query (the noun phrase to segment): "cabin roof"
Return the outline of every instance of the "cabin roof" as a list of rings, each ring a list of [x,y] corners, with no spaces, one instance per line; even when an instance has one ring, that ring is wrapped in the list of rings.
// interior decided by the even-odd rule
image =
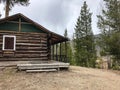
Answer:
[[[24,15],[20,13],[4,18],[0,19],[0,24],[5,22],[8,21],[14,20],[20,18],[21,18],[30,23],[44,32],[48,34],[49,38],[53,41],[51,43],[52,45],[55,44],[63,42],[70,40],[69,39],[65,37],[51,31],[47,29],[41,25],[35,22],[29,18]]]

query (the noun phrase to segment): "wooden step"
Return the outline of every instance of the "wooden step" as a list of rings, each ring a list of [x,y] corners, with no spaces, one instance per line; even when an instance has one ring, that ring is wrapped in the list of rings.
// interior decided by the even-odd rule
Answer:
[[[18,67],[26,67],[33,66],[34,68],[34,66],[38,67],[49,66],[59,66],[55,64],[51,64],[47,63],[49,64],[17,64]]]
[[[54,72],[58,70],[55,69],[46,69],[42,70],[26,70],[27,73],[31,73],[38,72]]]
[[[56,62],[54,63],[36,63],[22,64],[17,64],[17,66],[18,70],[22,71],[31,70],[49,70],[47,69],[51,70],[49,69],[55,69],[59,71],[60,69],[65,68],[69,68],[69,63],[66,63]]]
[[[17,66],[54,66],[52,65],[56,66],[54,65],[59,66],[69,66],[69,63],[46,63],[42,64],[17,64]]]
[[[23,67],[18,67],[18,70],[22,71],[23,70],[35,70],[48,69],[58,69],[60,67],[56,66],[43,66],[45,67],[38,66],[40,67],[33,66],[29,66],[25,67],[27,66],[21,66]]]

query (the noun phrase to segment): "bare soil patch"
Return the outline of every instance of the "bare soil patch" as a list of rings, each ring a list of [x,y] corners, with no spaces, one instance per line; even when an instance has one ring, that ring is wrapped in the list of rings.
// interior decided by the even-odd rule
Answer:
[[[71,66],[69,70],[69,71],[52,72],[48,73],[30,73],[20,72],[16,72],[16,69],[7,68],[3,70],[0,70],[0,90],[120,90],[120,75],[110,71],[105,70],[95,69],[81,67]]]

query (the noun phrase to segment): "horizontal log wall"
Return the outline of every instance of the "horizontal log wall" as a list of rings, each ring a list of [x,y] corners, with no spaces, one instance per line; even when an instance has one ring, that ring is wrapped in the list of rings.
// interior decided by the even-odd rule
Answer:
[[[15,61],[19,60],[23,61],[23,60],[27,61],[25,60],[48,60],[48,55],[47,40],[47,34],[41,33],[31,33],[15,32],[0,32],[0,61],[11,60],[15,60]],[[13,52],[6,52],[2,50],[3,39],[3,35],[15,35],[16,37],[16,50]]]

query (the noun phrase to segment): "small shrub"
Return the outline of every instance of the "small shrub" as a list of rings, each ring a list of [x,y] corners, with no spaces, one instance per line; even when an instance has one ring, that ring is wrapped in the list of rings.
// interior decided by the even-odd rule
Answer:
[[[100,53],[101,56],[106,56],[107,55],[105,51],[102,50]]]

